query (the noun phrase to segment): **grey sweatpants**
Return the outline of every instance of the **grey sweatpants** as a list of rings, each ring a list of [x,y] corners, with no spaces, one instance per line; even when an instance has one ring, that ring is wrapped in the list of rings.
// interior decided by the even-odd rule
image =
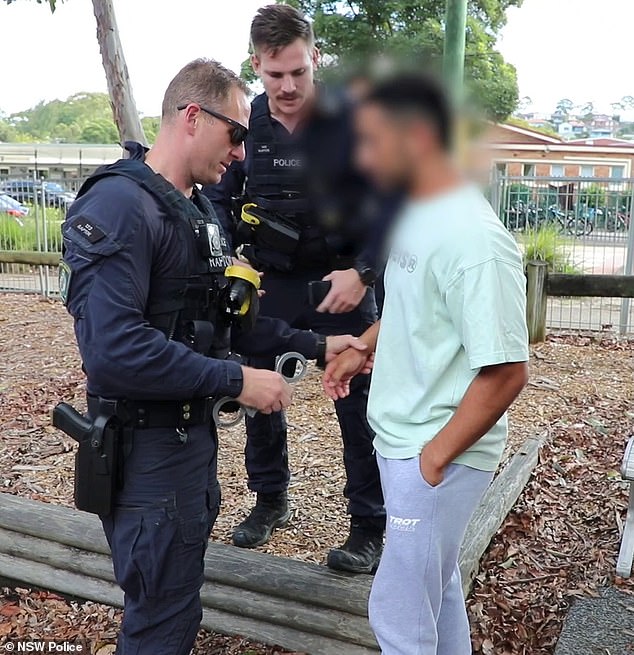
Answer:
[[[494,474],[453,463],[446,469],[444,480],[436,487],[431,487],[420,474],[418,457],[404,460],[386,459],[377,454],[387,514],[387,525],[385,549],[372,588],[369,604],[370,622],[384,655],[472,655],[470,634],[457,559],[468,521]]]

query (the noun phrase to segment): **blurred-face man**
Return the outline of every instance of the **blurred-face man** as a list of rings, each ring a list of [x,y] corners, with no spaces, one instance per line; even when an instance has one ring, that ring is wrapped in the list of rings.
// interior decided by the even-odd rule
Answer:
[[[418,76],[402,75],[378,84],[363,100],[356,118],[359,164],[380,186],[404,188],[407,199],[392,227],[385,277],[386,295],[382,318],[360,338],[376,354],[368,405],[368,421],[376,433],[374,445],[381,476],[388,520],[384,553],[375,576],[369,603],[369,617],[383,655],[470,655],[472,650],[458,563],[459,549],[468,523],[499,462],[507,434],[506,411],[526,382],[528,350],[525,310],[525,279],[521,256],[514,238],[506,231],[478,188],[468,182],[455,166],[450,148],[452,115],[443,90],[433,80]],[[351,381],[365,363],[367,355],[348,352],[330,364],[323,379],[326,392],[333,398],[346,398]]]

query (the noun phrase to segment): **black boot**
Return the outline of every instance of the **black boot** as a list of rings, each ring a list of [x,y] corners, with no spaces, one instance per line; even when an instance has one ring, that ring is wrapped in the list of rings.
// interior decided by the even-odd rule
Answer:
[[[284,527],[290,519],[291,515],[289,510],[287,492],[268,494],[258,493],[256,504],[246,519],[236,527],[233,533],[232,538],[234,545],[243,548],[254,548],[268,542],[274,529]]]
[[[341,547],[333,549],[328,553],[327,566],[332,569],[356,573],[374,573],[378,567],[383,547],[384,528],[378,519],[353,517],[351,521],[350,533],[346,541]]]

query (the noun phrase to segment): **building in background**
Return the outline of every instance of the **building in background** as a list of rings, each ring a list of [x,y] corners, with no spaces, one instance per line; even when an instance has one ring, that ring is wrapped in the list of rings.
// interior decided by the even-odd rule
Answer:
[[[59,180],[79,180],[87,177],[100,166],[114,161],[121,157],[123,150],[119,145],[39,143],[0,143],[0,178],[31,178]]]
[[[611,138],[584,139],[568,141],[530,129],[507,124],[491,125],[486,141],[490,166],[498,175],[518,177],[587,177],[620,179],[633,177],[634,143]]]

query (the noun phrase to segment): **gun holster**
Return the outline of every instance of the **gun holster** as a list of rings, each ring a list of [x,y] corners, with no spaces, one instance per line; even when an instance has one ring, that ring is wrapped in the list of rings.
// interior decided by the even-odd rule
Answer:
[[[96,418],[92,422],[66,403],[59,403],[53,411],[53,425],[78,442],[79,446],[75,458],[74,499],[76,507],[81,510],[104,516],[111,514],[115,490],[121,486],[124,442],[126,429],[125,422],[117,412],[117,404],[112,401],[104,401]]]

